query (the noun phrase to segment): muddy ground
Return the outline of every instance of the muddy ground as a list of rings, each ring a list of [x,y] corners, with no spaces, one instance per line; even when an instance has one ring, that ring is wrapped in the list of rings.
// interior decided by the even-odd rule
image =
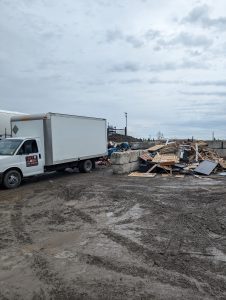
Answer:
[[[112,175],[111,170],[102,168],[88,174],[54,174],[26,181],[19,189],[11,191],[0,189],[0,299],[34,299],[168,299],[226,299],[226,180],[218,177],[202,179],[190,177],[182,178],[138,178]]]

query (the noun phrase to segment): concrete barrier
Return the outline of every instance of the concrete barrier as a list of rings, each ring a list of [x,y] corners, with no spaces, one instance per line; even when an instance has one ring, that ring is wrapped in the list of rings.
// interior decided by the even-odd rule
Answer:
[[[139,161],[134,162],[125,164],[117,165],[112,165],[114,175],[115,174],[125,174],[135,171],[139,169]]]
[[[212,149],[222,157],[225,158],[226,156],[226,141],[221,140],[217,141],[219,140],[215,141],[205,141],[208,143],[208,147],[211,149]]]
[[[223,141],[207,141],[208,145],[209,148],[214,149],[223,149],[224,143]]]
[[[143,149],[144,150],[149,148],[155,145],[157,143],[153,141],[147,141],[145,142],[135,142],[131,143],[131,148],[132,150],[136,150]]]
[[[139,169],[139,156],[144,153],[148,151],[146,150],[129,150],[131,151],[121,152],[116,152],[111,155],[111,161],[114,175],[115,174],[124,174],[129,173],[133,171],[135,171]]]

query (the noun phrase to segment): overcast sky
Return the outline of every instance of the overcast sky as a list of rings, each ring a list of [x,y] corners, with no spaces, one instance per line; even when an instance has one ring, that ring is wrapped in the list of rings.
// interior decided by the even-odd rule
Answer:
[[[0,0],[0,109],[32,113],[49,111],[107,118],[109,123],[122,128],[125,124],[124,112],[128,112],[128,121],[129,135],[154,138],[159,130],[167,137],[183,137],[210,138],[214,130],[216,138],[226,138],[226,0],[205,1],[181,0]]]

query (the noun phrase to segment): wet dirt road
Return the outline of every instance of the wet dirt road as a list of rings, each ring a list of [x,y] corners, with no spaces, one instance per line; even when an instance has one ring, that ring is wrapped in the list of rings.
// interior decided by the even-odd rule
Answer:
[[[10,191],[0,189],[0,299],[163,299],[226,299],[226,180],[217,178],[200,179],[187,177],[183,179],[167,178],[134,178],[126,176],[113,176],[110,169],[98,169],[90,174],[54,174],[25,182],[19,189]]]

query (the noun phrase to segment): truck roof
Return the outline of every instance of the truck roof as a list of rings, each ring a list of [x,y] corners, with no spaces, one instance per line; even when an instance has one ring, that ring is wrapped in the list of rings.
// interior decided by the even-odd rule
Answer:
[[[22,115],[28,115],[26,113],[16,112],[14,111],[0,110],[0,115],[2,113],[9,114]]]
[[[34,139],[37,137],[10,137],[5,139],[10,140],[8,139],[12,140],[23,140],[30,139]]]
[[[91,117],[83,116],[73,115],[67,114],[55,113],[49,112],[47,113],[39,114],[23,115],[13,116],[11,119],[11,121],[22,121],[33,120],[50,119],[52,115],[53,116],[71,117],[73,117],[84,118],[100,120],[105,120],[106,122],[106,119],[102,118]]]

